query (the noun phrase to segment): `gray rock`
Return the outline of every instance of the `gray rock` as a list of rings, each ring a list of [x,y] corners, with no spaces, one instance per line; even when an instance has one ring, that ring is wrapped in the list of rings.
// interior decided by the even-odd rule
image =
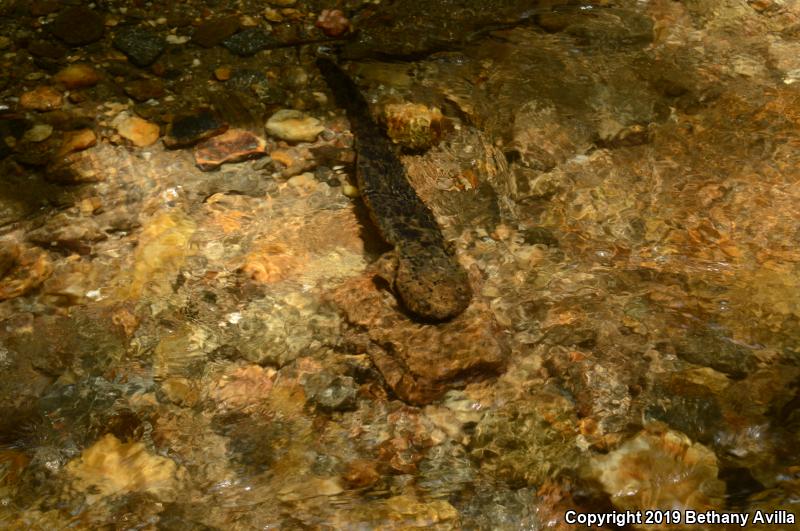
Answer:
[[[278,42],[263,30],[254,28],[245,30],[230,37],[223,42],[223,45],[236,55],[247,57],[252,55],[271,46],[275,46]]]
[[[165,46],[164,40],[159,36],[152,32],[142,28],[124,28],[118,32],[113,42],[115,48],[124,53],[133,64],[140,67],[145,67],[151,65],[161,54],[164,50]]]
[[[335,376],[325,373],[321,373],[310,376],[305,385],[306,392],[315,404],[322,409],[328,411],[342,411],[355,409],[356,405],[356,394],[357,386],[352,377],[346,376]]]

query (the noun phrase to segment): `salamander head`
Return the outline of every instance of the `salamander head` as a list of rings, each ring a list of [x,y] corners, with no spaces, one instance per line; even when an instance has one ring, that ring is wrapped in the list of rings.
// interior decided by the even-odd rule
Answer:
[[[464,311],[470,303],[472,293],[467,274],[456,258],[440,247],[413,243],[398,246],[397,267],[394,283],[394,288],[406,309],[411,313],[425,320],[442,321],[455,317]]]

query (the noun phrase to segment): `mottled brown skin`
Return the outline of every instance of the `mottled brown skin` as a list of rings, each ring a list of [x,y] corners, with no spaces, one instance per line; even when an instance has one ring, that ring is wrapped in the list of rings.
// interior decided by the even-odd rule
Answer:
[[[409,312],[423,319],[440,321],[452,318],[464,311],[470,302],[472,293],[467,274],[444,239],[440,228],[431,211],[418,196],[407,180],[405,170],[390,139],[371,117],[367,103],[354,83],[334,62],[326,58],[318,58],[317,63],[338,104],[346,109],[356,143],[357,160],[356,165],[359,190],[373,221],[386,241],[395,247],[395,272],[392,287],[402,303]]]

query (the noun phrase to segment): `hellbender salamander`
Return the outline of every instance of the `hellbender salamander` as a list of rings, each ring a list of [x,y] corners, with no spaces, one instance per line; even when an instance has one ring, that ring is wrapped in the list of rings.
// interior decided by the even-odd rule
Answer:
[[[394,247],[395,272],[392,287],[405,308],[411,313],[423,319],[440,321],[452,318],[464,311],[470,302],[472,293],[467,274],[444,239],[440,228],[431,211],[418,196],[406,177],[405,169],[391,140],[371,116],[367,102],[351,78],[330,59],[321,56],[316,63],[334,96],[336,103],[345,109],[355,141],[357,181],[360,193],[381,236]]]

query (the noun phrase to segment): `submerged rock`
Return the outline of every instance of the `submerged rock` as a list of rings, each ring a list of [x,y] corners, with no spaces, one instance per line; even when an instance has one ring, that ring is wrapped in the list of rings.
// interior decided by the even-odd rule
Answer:
[[[116,150],[106,144],[99,144],[91,148],[56,157],[47,167],[46,178],[52,181],[67,184],[72,184],[103,181],[110,175],[114,175],[117,170],[111,162],[116,160],[117,154]],[[87,133],[86,142],[93,144]]]
[[[63,104],[63,97],[61,92],[52,87],[46,86],[41,86],[33,90],[23,93],[20,99],[20,106],[25,109],[41,111],[49,111],[60,108]]]
[[[0,300],[10,299],[24,295],[40,286],[52,273],[52,263],[46,252],[34,248],[24,249],[19,247],[12,243],[4,243],[0,249],[2,254],[0,259],[3,271],[0,277]]]
[[[204,171],[213,170],[226,163],[237,162],[266,155],[266,141],[262,138],[249,131],[242,129],[229,129],[225,133],[211,138],[199,144],[195,150],[195,160],[198,167]]]
[[[103,35],[105,26],[103,17],[93,10],[82,6],[77,7],[70,7],[62,11],[56,18],[50,26],[52,33],[67,44],[75,46],[88,44],[99,40]]]
[[[205,21],[197,27],[192,37],[192,41],[206,48],[210,48],[219,44],[234,34],[239,28],[240,23],[238,16],[232,15],[228,16],[215,18]]]
[[[53,127],[48,124],[37,124],[24,133],[23,139],[30,142],[40,142],[45,140],[51,135],[53,131]]]
[[[168,458],[152,454],[139,442],[122,442],[113,435],[108,434],[84,451],[80,457],[70,462],[66,467],[67,472],[73,479],[72,487],[85,493],[88,500],[95,501],[106,497],[137,492],[151,494],[162,500],[172,499],[177,491],[182,475],[175,462]]]
[[[716,455],[703,445],[693,442],[682,433],[670,430],[659,424],[652,424],[617,449],[604,456],[594,456],[590,466],[592,476],[601,482],[616,507],[623,510],[641,510],[659,508],[703,511],[713,509],[721,509],[725,492],[725,483],[718,479],[718,467]]]
[[[356,403],[356,395],[357,387],[352,377],[346,376],[335,376],[325,373],[319,373],[309,377],[306,383],[305,388],[307,396],[320,408],[327,411],[342,411],[355,409]]]
[[[113,43],[116,48],[126,55],[133,64],[140,67],[146,67],[155,62],[164,50],[165,46],[165,42],[159,35],[149,30],[137,27],[121,29],[114,39]]]
[[[449,125],[439,109],[420,104],[408,103],[401,103],[397,104],[390,104],[385,107],[385,114],[387,125],[387,133],[392,140],[404,147],[414,150],[423,150],[437,144],[442,138]]]
[[[248,57],[256,54],[256,53],[269,47],[278,44],[277,40],[263,30],[251,28],[240,32],[226,39],[223,43],[225,47],[235,54],[244,57]]]
[[[198,142],[225,132],[228,128],[228,124],[219,120],[211,110],[207,109],[200,109],[194,112],[176,117],[168,126],[166,134],[163,140],[165,145],[169,148],[176,148],[187,147]]]
[[[61,84],[68,89],[74,89],[94,86],[100,79],[100,73],[91,66],[87,64],[76,63],[68,66],[59,71],[54,77],[55,81]]]
[[[265,126],[268,134],[290,142],[313,142],[321,132],[325,129],[319,120],[299,111],[288,109],[282,109],[273,114],[267,121]]]
[[[80,151],[86,149],[95,145],[97,141],[97,137],[92,129],[83,129],[75,131],[69,132],[65,134],[60,149],[56,152],[56,157],[61,157],[77,151]]]
[[[577,420],[573,406],[561,393],[551,388],[547,388],[491,409],[487,409],[482,419],[478,422],[469,446],[471,455],[480,462],[483,469],[506,482],[515,488],[539,485],[551,478],[555,478],[575,473],[582,465],[584,457],[577,443]]]
[[[121,113],[114,121],[116,127],[119,134],[123,137],[131,141],[135,146],[142,147],[148,146],[153,144],[158,140],[160,133],[160,129],[158,125],[138,117],[139,116],[130,116],[125,113]]]
[[[347,282],[330,296],[345,315],[347,321],[364,332],[355,334],[353,341],[363,346],[393,392],[404,401],[415,404],[427,404],[439,398],[449,389],[494,376],[504,369],[507,352],[499,331],[489,316],[475,304],[466,312],[452,321],[438,325],[422,324],[415,322],[398,311],[395,299],[377,288],[374,280],[368,276],[361,276]]]
[[[324,34],[330,37],[339,37],[350,31],[350,21],[347,19],[342,11],[338,9],[323,9],[320,13],[315,25],[322,30]]]
[[[165,89],[161,81],[154,79],[139,79],[126,84],[123,88],[126,94],[139,103],[152,99],[157,99],[161,97],[165,94]]]

